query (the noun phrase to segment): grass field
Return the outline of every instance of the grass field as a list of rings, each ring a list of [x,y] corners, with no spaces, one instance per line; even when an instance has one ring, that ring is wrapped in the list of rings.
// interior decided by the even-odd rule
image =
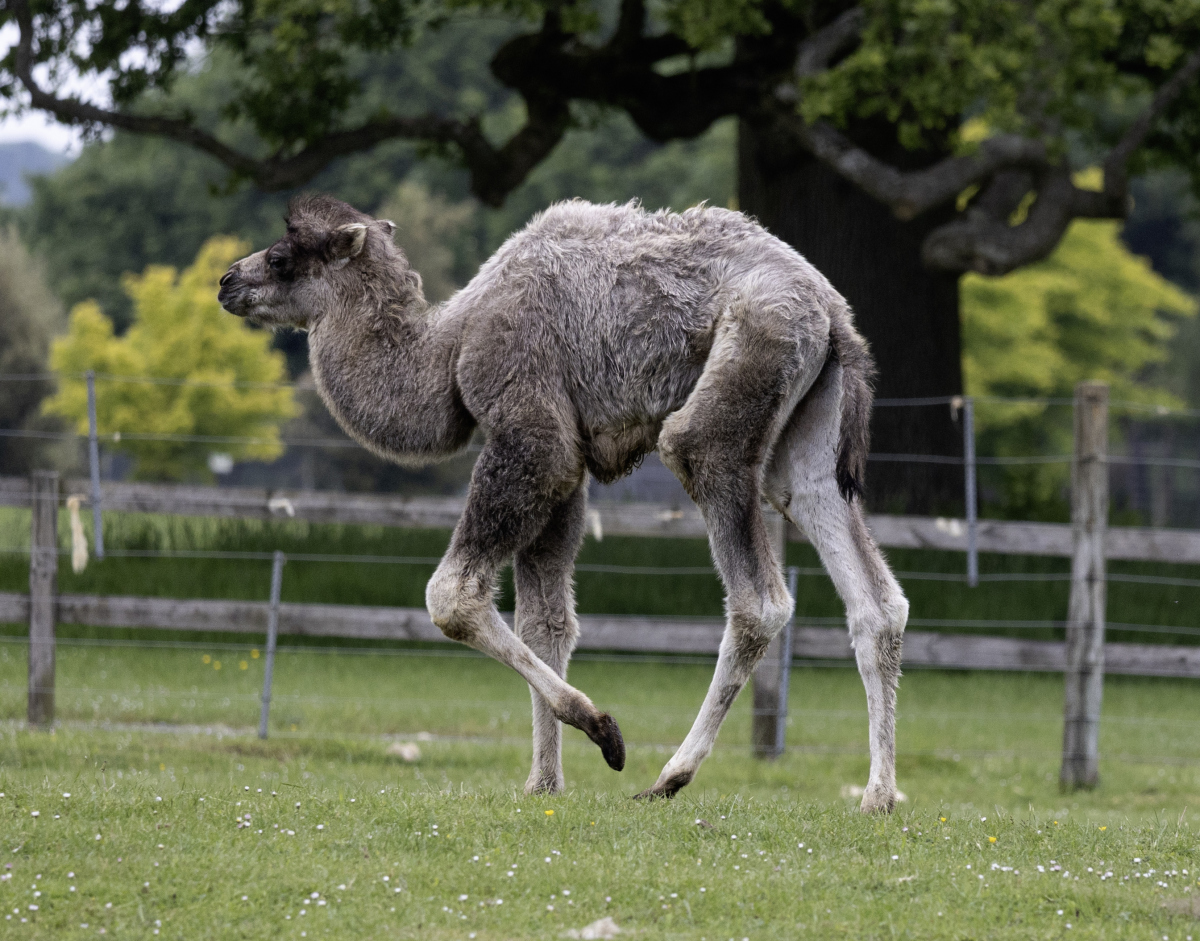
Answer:
[[[1110,676],[1101,728],[1101,786],[1067,796],[1057,789],[1062,700],[1061,676],[912,671],[901,681],[897,777],[908,798],[890,819],[862,818],[848,793],[867,776],[865,704],[857,673],[845,666],[796,668],[792,675],[787,754],[769,764],[749,757],[750,697],[739,699],[699,779],[673,802],[643,805],[628,798],[649,784],[687,730],[711,677],[712,663],[580,655],[570,679],[620,721],[630,750],[625,772],[612,773],[586,738],[566,730],[567,794],[534,800],[520,793],[530,757],[528,692],[515,674],[468,651],[426,646],[288,646],[277,660],[270,740],[254,738],[264,658],[244,637],[61,627],[57,673],[57,727],[51,734],[23,729],[27,664],[19,624],[0,633],[0,937],[325,938],[552,939],[609,916],[631,937],[713,940],[783,938],[1200,938],[1200,848],[1191,819],[1200,808],[1200,683]],[[279,523],[226,523],[114,514],[108,544],[116,548],[438,556],[446,533]],[[75,576],[63,565],[61,590],[185,597],[265,598],[269,562],[113,557]],[[1066,615],[1066,584],[1052,581],[966,586],[907,579],[914,616],[960,631],[970,619],[1058,620]],[[285,571],[284,600],[419,606],[431,566],[291,562]],[[581,573],[580,609],[588,612],[717,615],[722,601],[713,576],[655,577]],[[1110,620],[1200,629],[1200,594],[1192,587],[1112,583]],[[657,566],[706,565],[708,548],[699,540],[588,540],[581,562]],[[801,581],[800,615],[831,618],[841,611],[826,578]],[[958,553],[894,552],[901,571],[962,571]],[[1065,560],[984,557],[984,571],[1043,573],[1065,570]],[[0,510],[0,549],[27,545],[28,514]],[[25,590],[27,557],[0,554],[0,590]],[[1197,577],[1196,567],[1125,566],[1118,570]],[[411,764],[387,752],[398,741],[418,743],[422,757]],[[1189,642],[1189,636],[1128,631],[1114,639]],[[807,546],[791,546],[790,563],[816,565]]]
[[[770,764],[748,758],[748,696],[739,701],[697,783],[672,803],[638,804],[627,798],[653,779],[689,723],[711,673],[709,665],[587,660],[573,665],[572,680],[618,717],[630,746],[627,769],[613,774],[583,737],[568,729],[565,756],[569,792],[535,800],[519,792],[529,764],[527,693],[517,677],[479,658],[299,650],[279,657],[272,738],[263,743],[251,735],[262,663],[245,648],[143,650],[72,645],[59,652],[59,712],[66,722],[51,735],[20,728],[25,664],[19,645],[0,647],[0,812],[8,878],[0,883],[6,937],[61,938],[93,936],[203,938],[559,938],[604,916],[645,938],[1179,938],[1200,929],[1200,847],[1189,818],[1200,810],[1200,684],[1110,677],[1102,727],[1102,784],[1097,791],[1063,796],[1056,788],[1062,680],[1053,676],[913,672],[902,681],[898,777],[908,799],[890,820],[861,818],[842,790],[866,782],[865,715],[861,685],[852,669],[799,669],[793,674],[788,754]],[[387,754],[394,740],[416,741],[423,753],[415,764]]]

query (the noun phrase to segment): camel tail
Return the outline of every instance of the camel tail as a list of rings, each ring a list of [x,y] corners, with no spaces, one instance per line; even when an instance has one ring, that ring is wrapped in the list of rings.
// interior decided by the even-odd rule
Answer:
[[[865,484],[865,473],[870,444],[870,418],[873,400],[873,387],[876,369],[865,340],[853,327],[849,309],[846,308],[844,315],[833,319],[830,332],[831,346],[830,357],[840,363],[842,370],[841,410],[836,465],[836,476],[839,490],[847,503],[862,497]]]

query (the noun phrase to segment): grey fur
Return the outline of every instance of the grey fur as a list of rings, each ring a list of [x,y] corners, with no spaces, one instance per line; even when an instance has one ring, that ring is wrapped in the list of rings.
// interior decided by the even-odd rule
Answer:
[[[221,302],[230,311],[265,324],[308,329],[314,379],[323,398],[346,431],[376,453],[404,463],[437,460],[462,449],[476,426],[486,434],[461,520],[426,592],[430,615],[447,636],[481,649],[517,670],[530,684],[534,707],[534,763],[527,791],[562,789],[560,721],[584,730],[619,771],[625,751],[616,723],[564,680],[578,631],[570,575],[583,532],[588,474],[615,480],[656,446],[705,514],[713,556],[726,590],[728,621],[714,680],[692,730],[646,796],[670,796],[694,777],[738,691],[793,608],[760,509],[764,497],[811,536],[845,601],[871,716],[872,769],[863,810],[890,810],[894,799],[894,699],[907,602],[865,527],[855,495],[862,491],[872,363],[843,297],[801,256],[741,213],[708,207],[677,214],[574,201],[552,206],[509,239],[465,288],[443,305],[429,306],[388,225],[328,197],[307,197],[290,207],[287,235],[271,248],[235,263],[222,281]],[[491,602],[496,572],[512,557],[518,598],[516,634],[503,623]]]

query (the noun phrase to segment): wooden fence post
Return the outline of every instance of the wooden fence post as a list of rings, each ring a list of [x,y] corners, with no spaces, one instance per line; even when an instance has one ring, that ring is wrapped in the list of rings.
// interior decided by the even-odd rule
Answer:
[[[59,477],[57,472],[39,471],[33,473],[31,484],[31,545],[30,566],[28,723],[32,726],[46,726],[53,723],[55,687],[55,632],[57,589],[57,532]]]
[[[1073,540],[1072,572],[1066,640],[1066,661],[1063,751],[1060,784],[1064,790],[1095,787],[1098,782],[1098,732],[1103,689],[1106,591],[1105,574],[1105,541],[1108,511],[1107,437],[1108,433],[1108,385],[1096,382],[1083,382],[1076,386],[1074,406],[1074,452],[1071,489]]]
[[[752,742],[756,757],[772,759],[780,756],[784,749],[787,708],[787,690],[792,648],[792,621],[790,618],[782,631],[771,641],[753,673]],[[786,521],[782,516],[772,513],[766,517],[773,544],[781,561],[786,563]]]

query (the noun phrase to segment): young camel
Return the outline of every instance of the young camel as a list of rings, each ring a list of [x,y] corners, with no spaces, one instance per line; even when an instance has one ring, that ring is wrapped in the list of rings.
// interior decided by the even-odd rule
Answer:
[[[220,301],[227,311],[265,325],[307,329],[316,388],[347,433],[380,456],[407,463],[440,460],[462,449],[477,426],[487,435],[451,545],[427,587],[427,608],[444,635],[480,650],[515,669],[529,684],[533,703],[534,751],[528,793],[562,790],[561,721],[580,729],[599,746],[609,766],[621,771],[626,751],[617,723],[564,680],[578,633],[571,575],[584,530],[588,474],[608,483],[628,472],[655,446],[704,514],[714,559],[726,591],[727,624],[714,677],[694,725],[645,797],[670,797],[692,780],[751,671],[794,608],[760,511],[763,498],[808,534],[843,600],[868,704],[871,762],[862,811],[890,811],[894,804],[894,707],[908,603],[864,524],[859,500],[867,451],[873,365],[844,299],[802,256],[741,213],[708,207],[677,214],[574,201],[552,206],[509,239],[466,287],[441,306],[425,302],[419,276],[391,240],[395,226],[326,196],[294,201],[282,240],[232,265],[221,280]],[[517,597],[515,634],[492,603],[497,571],[512,559]]]

